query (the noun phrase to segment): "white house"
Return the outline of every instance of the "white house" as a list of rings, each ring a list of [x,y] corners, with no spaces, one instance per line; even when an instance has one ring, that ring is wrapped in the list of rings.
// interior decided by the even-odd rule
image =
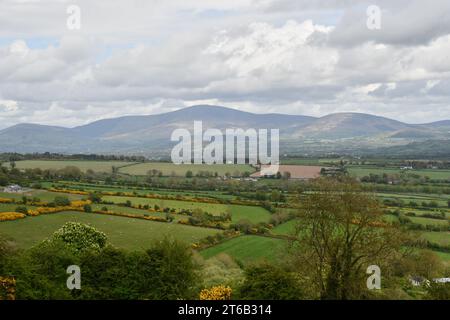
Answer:
[[[13,193],[18,193],[23,192],[23,190],[21,186],[17,185],[10,185],[4,188],[4,192]]]

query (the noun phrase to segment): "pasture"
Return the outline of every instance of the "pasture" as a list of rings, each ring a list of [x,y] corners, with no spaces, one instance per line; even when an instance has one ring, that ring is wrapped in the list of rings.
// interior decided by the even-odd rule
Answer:
[[[242,165],[235,165],[221,164],[211,165],[203,164],[199,165],[191,164],[184,164],[176,165],[172,163],[154,162],[147,163],[142,163],[121,168],[118,172],[131,175],[147,175],[148,171],[155,170],[161,171],[164,176],[169,176],[173,175],[178,176],[185,176],[187,171],[191,171],[195,175],[202,171],[205,172],[209,172],[213,175],[217,172],[218,176],[223,176],[227,173],[234,175],[240,175],[246,172],[252,173],[256,170],[249,165],[244,164]]]
[[[232,257],[236,260],[245,264],[262,260],[274,261],[280,253],[281,255],[285,244],[284,240],[266,237],[249,235],[245,235],[225,241],[219,244],[201,251],[200,253],[206,260],[219,254],[224,253]]]
[[[216,234],[219,230],[182,225],[174,223],[164,223],[123,217],[77,212],[62,212],[62,213],[42,215],[35,217],[30,217],[20,220],[0,222],[0,233],[11,239],[19,248],[28,248],[49,237],[66,222],[78,222],[88,224],[105,233],[108,237],[108,242],[120,248],[135,250],[142,250],[147,248],[152,241],[163,239],[166,236],[188,243],[196,242],[207,236]]]
[[[95,172],[101,172],[112,173],[112,167],[120,167],[133,164],[132,162],[112,161],[81,161],[73,160],[24,160],[15,162],[16,168],[21,169],[33,169],[38,168],[44,170],[52,169],[55,170],[62,169],[69,166],[73,166],[78,168],[85,173],[89,169]],[[9,165],[7,162],[5,165]]]
[[[161,208],[167,207],[177,209],[177,210],[184,209],[191,210],[200,209],[209,213],[218,215],[218,214],[230,212],[232,215],[232,222],[238,222],[244,219],[248,220],[253,223],[266,222],[270,219],[270,213],[263,208],[254,206],[233,205],[217,204],[171,200],[130,197],[118,196],[103,196],[104,201],[112,202],[116,204],[120,203],[124,203],[128,200],[134,205],[145,205],[147,204],[151,206],[157,205]]]
[[[413,169],[415,170],[401,170],[400,168],[386,167],[357,166],[348,166],[347,169],[350,175],[360,178],[365,176],[369,176],[371,174],[383,175],[384,173],[389,174],[400,174],[404,173],[413,174],[419,175],[423,177],[428,177],[431,179],[441,180],[450,179],[450,170],[425,169],[419,170]]]

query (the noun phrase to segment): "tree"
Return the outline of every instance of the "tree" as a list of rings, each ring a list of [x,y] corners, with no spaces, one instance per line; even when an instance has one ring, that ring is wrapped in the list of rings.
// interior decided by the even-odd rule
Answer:
[[[193,172],[190,170],[189,169],[186,173],[186,178],[192,178],[193,176]]]
[[[98,193],[90,193],[89,196],[89,200],[93,203],[101,203],[102,199],[102,195]]]
[[[69,247],[77,251],[82,251],[90,249],[98,250],[102,248],[106,245],[107,238],[105,234],[97,230],[93,227],[85,224],[72,222],[67,222],[58,230],[53,234],[49,242],[60,241],[64,243]]]
[[[91,205],[87,204],[86,203],[83,207],[83,209],[86,213],[90,213],[92,212],[92,208]]]
[[[266,263],[261,264],[248,267],[245,271],[245,279],[242,285],[240,286],[238,295],[240,299],[259,300],[293,300],[300,299],[303,297],[302,293],[303,291],[297,277],[291,272],[289,272],[278,266]]]
[[[144,299],[167,299],[171,300],[182,299],[191,299],[195,298],[199,290],[197,288],[199,281],[192,258],[192,252],[186,245],[178,241],[166,239],[154,243],[146,252],[146,258],[140,265],[137,271],[142,275],[142,280],[139,286],[140,296]]]
[[[18,206],[17,208],[16,206],[15,212],[26,214],[28,214],[28,209],[24,206]]]
[[[426,293],[425,299],[438,300],[450,300],[450,283],[443,283],[432,281],[431,281],[427,288],[427,295]]]
[[[54,198],[54,202],[55,206],[68,206],[70,205],[70,201],[67,197],[63,196],[57,196]]]
[[[295,239],[291,240],[290,251],[292,258],[300,273],[310,279],[311,285],[315,287],[321,299],[357,299],[369,295],[366,285],[366,270],[369,265],[378,265],[386,276],[389,272],[390,263],[399,258],[402,246],[406,243],[408,237],[396,226],[386,224],[382,218],[382,211],[374,195],[364,193],[359,184],[345,177],[342,182],[328,178],[321,178],[311,184],[316,192],[308,195],[300,205],[299,218],[295,230]]]

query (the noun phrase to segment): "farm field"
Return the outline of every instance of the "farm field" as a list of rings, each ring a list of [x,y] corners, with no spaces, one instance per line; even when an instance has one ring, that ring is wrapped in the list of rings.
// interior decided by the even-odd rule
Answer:
[[[249,165],[231,165],[223,164],[211,165],[201,164],[203,165],[186,164],[176,165],[172,163],[154,162],[156,163],[142,163],[126,167],[120,168],[118,172],[131,175],[147,175],[148,171],[153,170],[157,170],[162,172],[164,176],[169,176],[173,173],[178,176],[185,176],[187,171],[191,171],[195,175],[201,171],[205,171],[213,173],[217,172],[219,176],[223,176],[227,173],[232,174],[232,175],[236,172],[240,174],[247,172],[251,173],[255,171],[255,169]]]
[[[407,173],[416,174],[425,177],[427,176],[432,179],[450,179],[450,170],[439,170],[431,169],[415,170],[411,170],[403,171],[398,168],[387,167],[385,168],[365,166],[348,166],[347,169],[350,174],[356,177],[360,178],[372,174],[376,174],[381,175],[385,173],[388,174],[400,174],[405,172]]]
[[[195,242],[207,236],[216,234],[219,230],[182,225],[174,223],[164,223],[130,218],[78,212],[62,212],[62,213],[42,215],[14,221],[0,222],[0,233],[12,239],[19,248],[28,248],[34,245],[48,237],[66,222],[78,222],[88,224],[105,233],[108,237],[108,241],[115,246],[126,249],[139,250],[146,249],[150,242],[156,240],[161,240],[163,237],[168,236],[189,243]]]
[[[62,169],[68,166],[73,166],[78,167],[81,171],[85,172],[90,169],[96,172],[105,172],[109,173],[112,172],[112,166],[119,167],[132,164],[134,162],[110,161],[94,161],[60,160],[24,160],[15,162],[16,168],[21,169],[30,169],[39,168],[43,170],[50,169]]]
[[[68,198],[71,200],[78,200],[82,198],[83,198],[83,196],[74,194],[69,194],[65,193],[55,192],[44,190],[36,190],[36,189],[28,192],[22,193],[12,193],[0,192],[0,197],[3,198],[7,198],[19,200],[24,196],[31,197],[31,198],[36,197],[40,199],[42,201],[53,201],[56,196],[63,196]]]
[[[423,232],[422,235],[423,238],[431,242],[438,243],[436,244],[443,245],[450,245],[450,232]]]
[[[113,192],[135,192],[139,195],[146,195],[150,193],[154,194],[169,195],[177,196],[177,195],[197,197],[207,197],[221,199],[231,199],[235,198],[234,196],[217,191],[196,191],[196,192],[184,190],[183,191],[171,190],[158,189],[144,188],[136,188],[121,186],[107,185],[103,185],[87,184],[62,181],[56,184],[54,183],[46,182],[42,183],[43,187],[49,188],[53,185],[59,186],[57,185],[67,186],[71,189],[78,190],[90,191],[94,192],[96,191]]]
[[[409,217],[409,220],[410,218],[412,222],[417,223],[424,225],[433,225],[444,226],[449,225],[449,220],[444,220],[427,218],[423,217]]]
[[[0,203],[0,212],[14,212],[15,210],[18,206],[17,204],[10,204]],[[35,209],[35,207],[27,205],[25,206],[29,209]]]
[[[219,244],[201,251],[200,254],[206,259],[213,257],[221,253],[224,253],[243,263],[249,263],[267,259],[268,261],[275,260],[278,254],[281,254],[285,241],[280,239],[259,236],[245,235],[225,241]]]
[[[116,203],[124,203],[128,200],[134,205],[143,205],[147,204],[152,206],[157,205],[162,208],[167,207],[178,209],[188,209],[192,210],[197,209],[201,209],[212,214],[218,214],[231,212],[232,216],[232,222],[237,222],[243,219],[247,219],[253,223],[269,221],[270,213],[263,208],[254,206],[231,205],[219,204],[215,204],[195,202],[171,200],[155,199],[131,197],[113,196],[104,196],[102,200]]]
[[[295,229],[296,220],[291,220],[277,226],[272,229],[272,233],[276,235],[289,235],[293,233]]]

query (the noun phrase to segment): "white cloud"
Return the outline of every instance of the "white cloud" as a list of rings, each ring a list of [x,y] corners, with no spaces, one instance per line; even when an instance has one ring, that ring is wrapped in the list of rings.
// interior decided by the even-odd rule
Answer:
[[[420,122],[450,118],[450,24],[443,16],[450,13],[448,2],[439,0],[426,4],[422,1],[321,1],[248,0],[236,2],[223,0],[151,1],[142,0],[124,1],[76,1],[82,11],[82,29],[78,32],[71,32],[65,27],[66,7],[72,1],[0,1],[0,98],[1,127],[24,121],[73,126],[102,118],[131,114],[159,113],[198,103],[218,104],[255,112],[277,112],[307,114],[318,116],[333,112],[350,111],[374,113],[412,122]],[[378,4],[383,10],[383,29],[375,34],[365,27],[365,6],[370,3]]]

